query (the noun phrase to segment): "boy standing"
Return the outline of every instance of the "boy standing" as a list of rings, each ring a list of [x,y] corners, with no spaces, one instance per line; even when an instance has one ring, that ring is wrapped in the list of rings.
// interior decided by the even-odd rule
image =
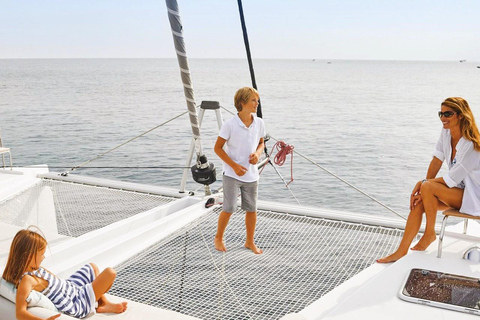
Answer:
[[[241,208],[246,211],[245,221],[246,229],[246,241],[244,246],[250,249],[256,254],[260,254],[264,251],[255,245],[254,240],[257,213],[256,208],[259,176],[257,164],[264,147],[265,126],[263,120],[255,116],[259,102],[259,94],[254,88],[244,87],[237,91],[234,98],[234,103],[238,113],[233,118],[226,121],[220,130],[214,149],[215,153],[224,161],[223,191],[224,195],[223,210],[219,216],[215,241],[215,248],[220,251],[226,251],[223,236],[231,215],[236,209],[237,198],[239,190],[241,191]]]

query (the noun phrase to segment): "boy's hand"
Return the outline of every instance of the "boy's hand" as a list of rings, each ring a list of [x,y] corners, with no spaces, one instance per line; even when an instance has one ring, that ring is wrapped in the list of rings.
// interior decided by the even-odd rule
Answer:
[[[242,176],[247,172],[247,168],[244,167],[238,164],[236,164],[233,168],[235,172],[238,176]]]
[[[250,153],[249,159],[249,163],[252,164],[257,164],[259,159],[259,155],[258,157],[257,153],[252,153],[251,155]]]

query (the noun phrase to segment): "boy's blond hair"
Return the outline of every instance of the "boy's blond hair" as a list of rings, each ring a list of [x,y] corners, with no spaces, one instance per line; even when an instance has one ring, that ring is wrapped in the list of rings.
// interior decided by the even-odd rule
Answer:
[[[245,87],[238,89],[234,97],[234,104],[238,112],[242,111],[242,103],[245,104],[249,101],[252,96],[253,95],[254,95],[258,98],[259,98],[259,94],[257,90],[253,88],[249,87]]]

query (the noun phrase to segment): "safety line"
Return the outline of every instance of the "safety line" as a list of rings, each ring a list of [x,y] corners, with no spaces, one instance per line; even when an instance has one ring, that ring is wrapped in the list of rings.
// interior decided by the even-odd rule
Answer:
[[[176,116],[152,128],[143,133],[132,138],[109,150],[95,157],[80,164],[76,166],[71,168],[70,171],[73,171],[93,161],[98,159],[111,152],[137,139],[154,130],[178,118],[182,116],[187,113],[188,113],[188,110],[187,110]]]
[[[406,218],[378,200],[350,183],[319,164],[309,158],[296,150],[292,151],[297,154],[312,164],[323,170],[334,177],[343,182],[357,191],[361,193],[367,197],[385,208],[400,217],[405,220],[407,220]],[[270,136],[273,140],[278,141],[277,139],[272,136]]]
[[[312,164],[323,170],[334,177],[343,182],[354,189],[380,205],[393,213],[398,216],[405,220],[407,220],[407,218],[397,212],[381,202],[360,189],[356,187],[344,179],[340,177],[332,172],[309,158],[296,150],[292,151],[297,154]],[[221,108],[232,114],[234,114],[234,113],[224,107]],[[269,137],[271,138],[277,142],[280,141],[272,136]]]

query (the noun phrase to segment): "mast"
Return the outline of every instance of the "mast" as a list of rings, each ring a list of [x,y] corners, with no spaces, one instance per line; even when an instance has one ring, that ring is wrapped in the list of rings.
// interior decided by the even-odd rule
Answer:
[[[166,0],[167,9],[176,52],[177,58],[179,64],[186,102],[189,115],[194,144],[197,157],[196,165],[191,168],[193,177],[195,181],[205,185],[207,194],[211,193],[208,186],[216,180],[216,175],[213,163],[209,163],[205,154],[203,154],[201,140],[200,127],[196,110],[196,104],[194,94],[193,85],[190,77],[190,73],[183,34],[183,26],[180,17],[177,0]]]
[[[204,154],[203,153],[201,143],[200,129],[196,109],[196,104],[194,94],[193,85],[190,77],[190,73],[185,44],[183,36],[183,26],[181,22],[177,0],[166,0],[168,14],[178,62],[180,69],[181,75],[187,107],[189,114],[192,132],[195,143],[196,152],[198,157]]]
[[[241,0],[237,0],[238,4],[241,23],[242,27],[243,35],[245,46],[250,72],[253,89],[254,87],[257,91],[258,89],[256,83],[253,65],[253,62],[251,56],[249,43],[244,16],[242,2]],[[261,103],[259,100],[259,104],[257,110],[257,116],[261,118],[263,118],[262,113]]]

